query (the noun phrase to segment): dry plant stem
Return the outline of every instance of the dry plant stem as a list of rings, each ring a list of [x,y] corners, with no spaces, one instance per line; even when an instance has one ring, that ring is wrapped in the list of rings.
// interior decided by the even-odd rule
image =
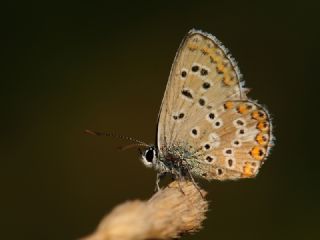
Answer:
[[[182,234],[195,232],[201,228],[201,223],[205,218],[205,214],[208,208],[208,202],[200,195],[199,191],[192,182],[186,181],[178,182],[174,181],[170,185],[154,194],[149,200],[145,201],[136,200],[126,202],[114,208],[108,215],[104,217],[94,233],[82,240],[130,240],[153,239],[170,239],[179,237]],[[205,191],[201,190],[203,196],[207,195]]]

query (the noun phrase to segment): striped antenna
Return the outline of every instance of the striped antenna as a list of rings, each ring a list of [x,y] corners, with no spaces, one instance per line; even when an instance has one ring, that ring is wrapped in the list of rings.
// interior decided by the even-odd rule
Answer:
[[[87,130],[83,131],[87,134],[98,136],[114,137],[130,141],[135,143],[140,146],[150,147],[149,146],[149,145],[139,140],[135,139],[131,137],[120,135],[114,133],[106,132],[100,132],[89,130]]]

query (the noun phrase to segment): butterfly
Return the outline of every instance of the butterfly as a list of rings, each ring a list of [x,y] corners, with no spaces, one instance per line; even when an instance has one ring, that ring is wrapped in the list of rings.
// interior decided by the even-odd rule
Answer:
[[[272,127],[270,116],[267,110],[259,104],[246,96],[248,91],[243,85],[242,77],[235,61],[217,38],[210,34],[192,28],[183,40],[177,52],[173,63],[161,106],[158,118],[156,144],[151,146],[140,141],[129,139],[146,148],[141,152],[142,162],[148,167],[154,168],[157,172],[157,180],[162,174],[170,173],[179,178],[191,178],[198,177],[210,180],[232,180],[255,177],[268,155],[273,144]],[[97,135],[97,132],[90,132]]]

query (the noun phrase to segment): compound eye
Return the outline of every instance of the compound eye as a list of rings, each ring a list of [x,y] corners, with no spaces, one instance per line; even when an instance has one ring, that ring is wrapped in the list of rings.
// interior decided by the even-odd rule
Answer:
[[[148,162],[152,163],[154,157],[154,153],[153,149],[148,149],[145,154],[145,157]]]

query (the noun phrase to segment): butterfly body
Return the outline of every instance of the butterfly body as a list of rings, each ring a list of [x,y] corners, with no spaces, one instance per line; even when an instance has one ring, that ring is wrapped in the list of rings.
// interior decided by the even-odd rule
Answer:
[[[142,155],[143,161],[148,167],[153,167],[160,173],[170,172],[176,176],[199,177],[210,180],[214,179],[223,180],[255,177],[266,158],[272,145],[272,126],[270,117],[266,109],[255,101],[249,100],[243,87],[240,72],[235,62],[226,49],[214,36],[197,30],[191,30],[183,40],[176,55],[170,74],[159,115],[156,145],[147,149]]]
[[[170,173],[174,175],[178,175],[185,176],[186,174],[187,168],[192,168],[193,164],[196,159],[195,153],[189,150],[183,144],[176,146],[172,146],[169,148],[159,150],[154,146],[148,148],[142,156],[144,162],[148,162],[150,163],[145,165],[155,168],[156,171],[160,173]],[[154,158],[147,157],[147,155],[152,151]]]

